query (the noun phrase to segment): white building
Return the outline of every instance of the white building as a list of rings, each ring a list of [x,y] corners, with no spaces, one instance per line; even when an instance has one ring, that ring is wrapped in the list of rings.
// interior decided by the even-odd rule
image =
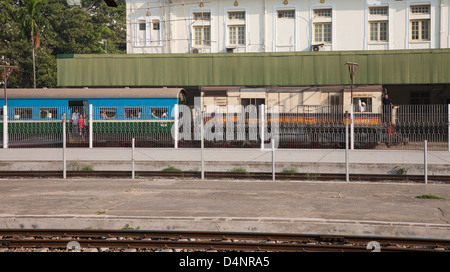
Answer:
[[[443,48],[450,48],[450,37],[449,0],[211,0],[207,1],[193,0],[127,0],[127,53],[198,53],[253,52],[273,52],[323,50],[329,51],[356,50],[428,49]]]

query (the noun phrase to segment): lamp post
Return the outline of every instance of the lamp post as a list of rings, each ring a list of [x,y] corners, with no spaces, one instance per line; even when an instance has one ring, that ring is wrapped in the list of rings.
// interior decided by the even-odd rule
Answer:
[[[348,62],[344,65],[347,65],[349,69],[350,76],[351,82],[351,104],[353,104],[353,88],[354,74],[356,70],[356,66],[357,68],[359,65],[358,63]]]
[[[4,94],[5,106],[7,106],[7,92],[6,88],[7,84],[7,80],[10,75],[14,69],[18,70],[18,68],[17,66],[1,65],[0,64],[0,68],[3,70],[4,84]]]

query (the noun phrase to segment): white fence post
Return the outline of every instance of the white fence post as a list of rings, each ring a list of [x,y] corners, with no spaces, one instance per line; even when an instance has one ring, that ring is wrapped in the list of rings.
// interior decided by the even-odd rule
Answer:
[[[346,180],[348,183],[349,179],[349,158],[348,151],[349,145],[348,136],[348,113],[346,110],[345,115],[345,156],[346,174]]]
[[[180,105],[176,104],[174,106],[174,148],[176,149],[178,148],[179,130],[179,106]]]
[[[424,176],[425,184],[427,184],[427,140],[424,140]]]
[[[272,138],[271,140],[272,146],[272,180],[275,181],[275,139]]]
[[[350,115],[351,115],[350,132],[350,149],[353,150],[354,148],[354,114],[353,103],[351,103],[351,110]]]
[[[3,148],[6,149],[8,148],[8,114],[7,107],[5,104],[3,107]]]
[[[260,104],[260,130],[261,146],[261,150],[264,150],[264,145],[265,139],[264,135],[265,129],[265,108],[263,103],[261,106]]]
[[[62,123],[63,143],[63,178],[66,179],[66,171],[67,173],[66,164],[66,113],[63,113],[62,116]]]
[[[89,104],[89,148],[93,148],[93,105],[91,104]]]
[[[201,112],[201,119],[200,123],[201,137],[201,178],[203,181],[205,176],[204,169],[204,125],[203,120],[204,122],[204,116],[203,107],[202,105]]]
[[[134,165],[135,157],[135,138],[132,138],[132,153],[131,155],[132,159],[131,157],[132,163],[132,179],[135,179],[135,163]]]

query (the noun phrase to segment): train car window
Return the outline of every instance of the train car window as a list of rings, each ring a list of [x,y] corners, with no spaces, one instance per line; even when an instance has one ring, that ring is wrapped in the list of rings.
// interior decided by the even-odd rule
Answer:
[[[110,107],[101,107],[99,108],[100,112],[100,118],[105,119],[116,118],[116,108]]]
[[[242,98],[241,101],[241,105],[245,106],[252,105],[258,106],[263,104],[265,103],[265,99],[263,98]]]
[[[151,118],[167,118],[169,113],[168,111],[168,107],[151,107]]]
[[[40,108],[40,118],[43,119],[57,119],[58,113],[58,112],[57,108]]]
[[[32,117],[32,108],[14,108],[14,119],[31,119]]]
[[[124,108],[125,114],[125,118],[141,118],[142,116],[142,107],[126,107]]]
[[[430,102],[430,94],[429,92],[425,92],[417,91],[416,92],[412,91],[410,94],[410,101],[412,105],[423,104],[429,104]]]
[[[353,98],[354,112],[372,112],[372,98],[364,97],[355,97],[357,98]]]

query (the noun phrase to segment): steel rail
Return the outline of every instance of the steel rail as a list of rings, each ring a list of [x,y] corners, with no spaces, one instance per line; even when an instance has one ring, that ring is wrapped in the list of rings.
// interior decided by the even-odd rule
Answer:
[[[262,243],[240,242],[225,242],[203,241],[169,241],[159,240],[155,241],[151,240],[114,240],[110,241],[104,240],[86,240],[76,240],[80,245],[81,248],[117,248],[164,249],[182,249],[201,250],[244,251],[271,251],[294,252],[368,252],[367,247],[359,245],[338,245],[308,244]],[[0,244],[4,247],[13,248],[66,248],[69,242],[74,241],[65,239],[55,240],[35,239],[31,240],[27,239],[21,239],[19,240],[0,240]],[[435,252],[436,250],[432,249],[416,248],[387,247],[380,250],[387,252]]]
[[[440,239],[428,239],[393,237],[357,236],[344,236],[276,233],[217,232],[177,231],[153,231],[131,230],[61,230],[43,229],[27,230],[23,229],[17,230],[1,229],[0,234],[0,247],[65,247],[69,241],[77,241],[83,247],[146,248],[173,248],[196,249],[239,250],[280,251],[366,251],[368,243],[375,241],[380,245],[382,251],[422,251],[435,252],[437,248],[441,252],[450,252],[450,240]],[[121,237],[121,240],[113,240],[107,239]],[[183,239],[175,242],[174,239]],[[37,239],[28,239],[32,237]],[[196,241],[187,241],[192,239]]]

